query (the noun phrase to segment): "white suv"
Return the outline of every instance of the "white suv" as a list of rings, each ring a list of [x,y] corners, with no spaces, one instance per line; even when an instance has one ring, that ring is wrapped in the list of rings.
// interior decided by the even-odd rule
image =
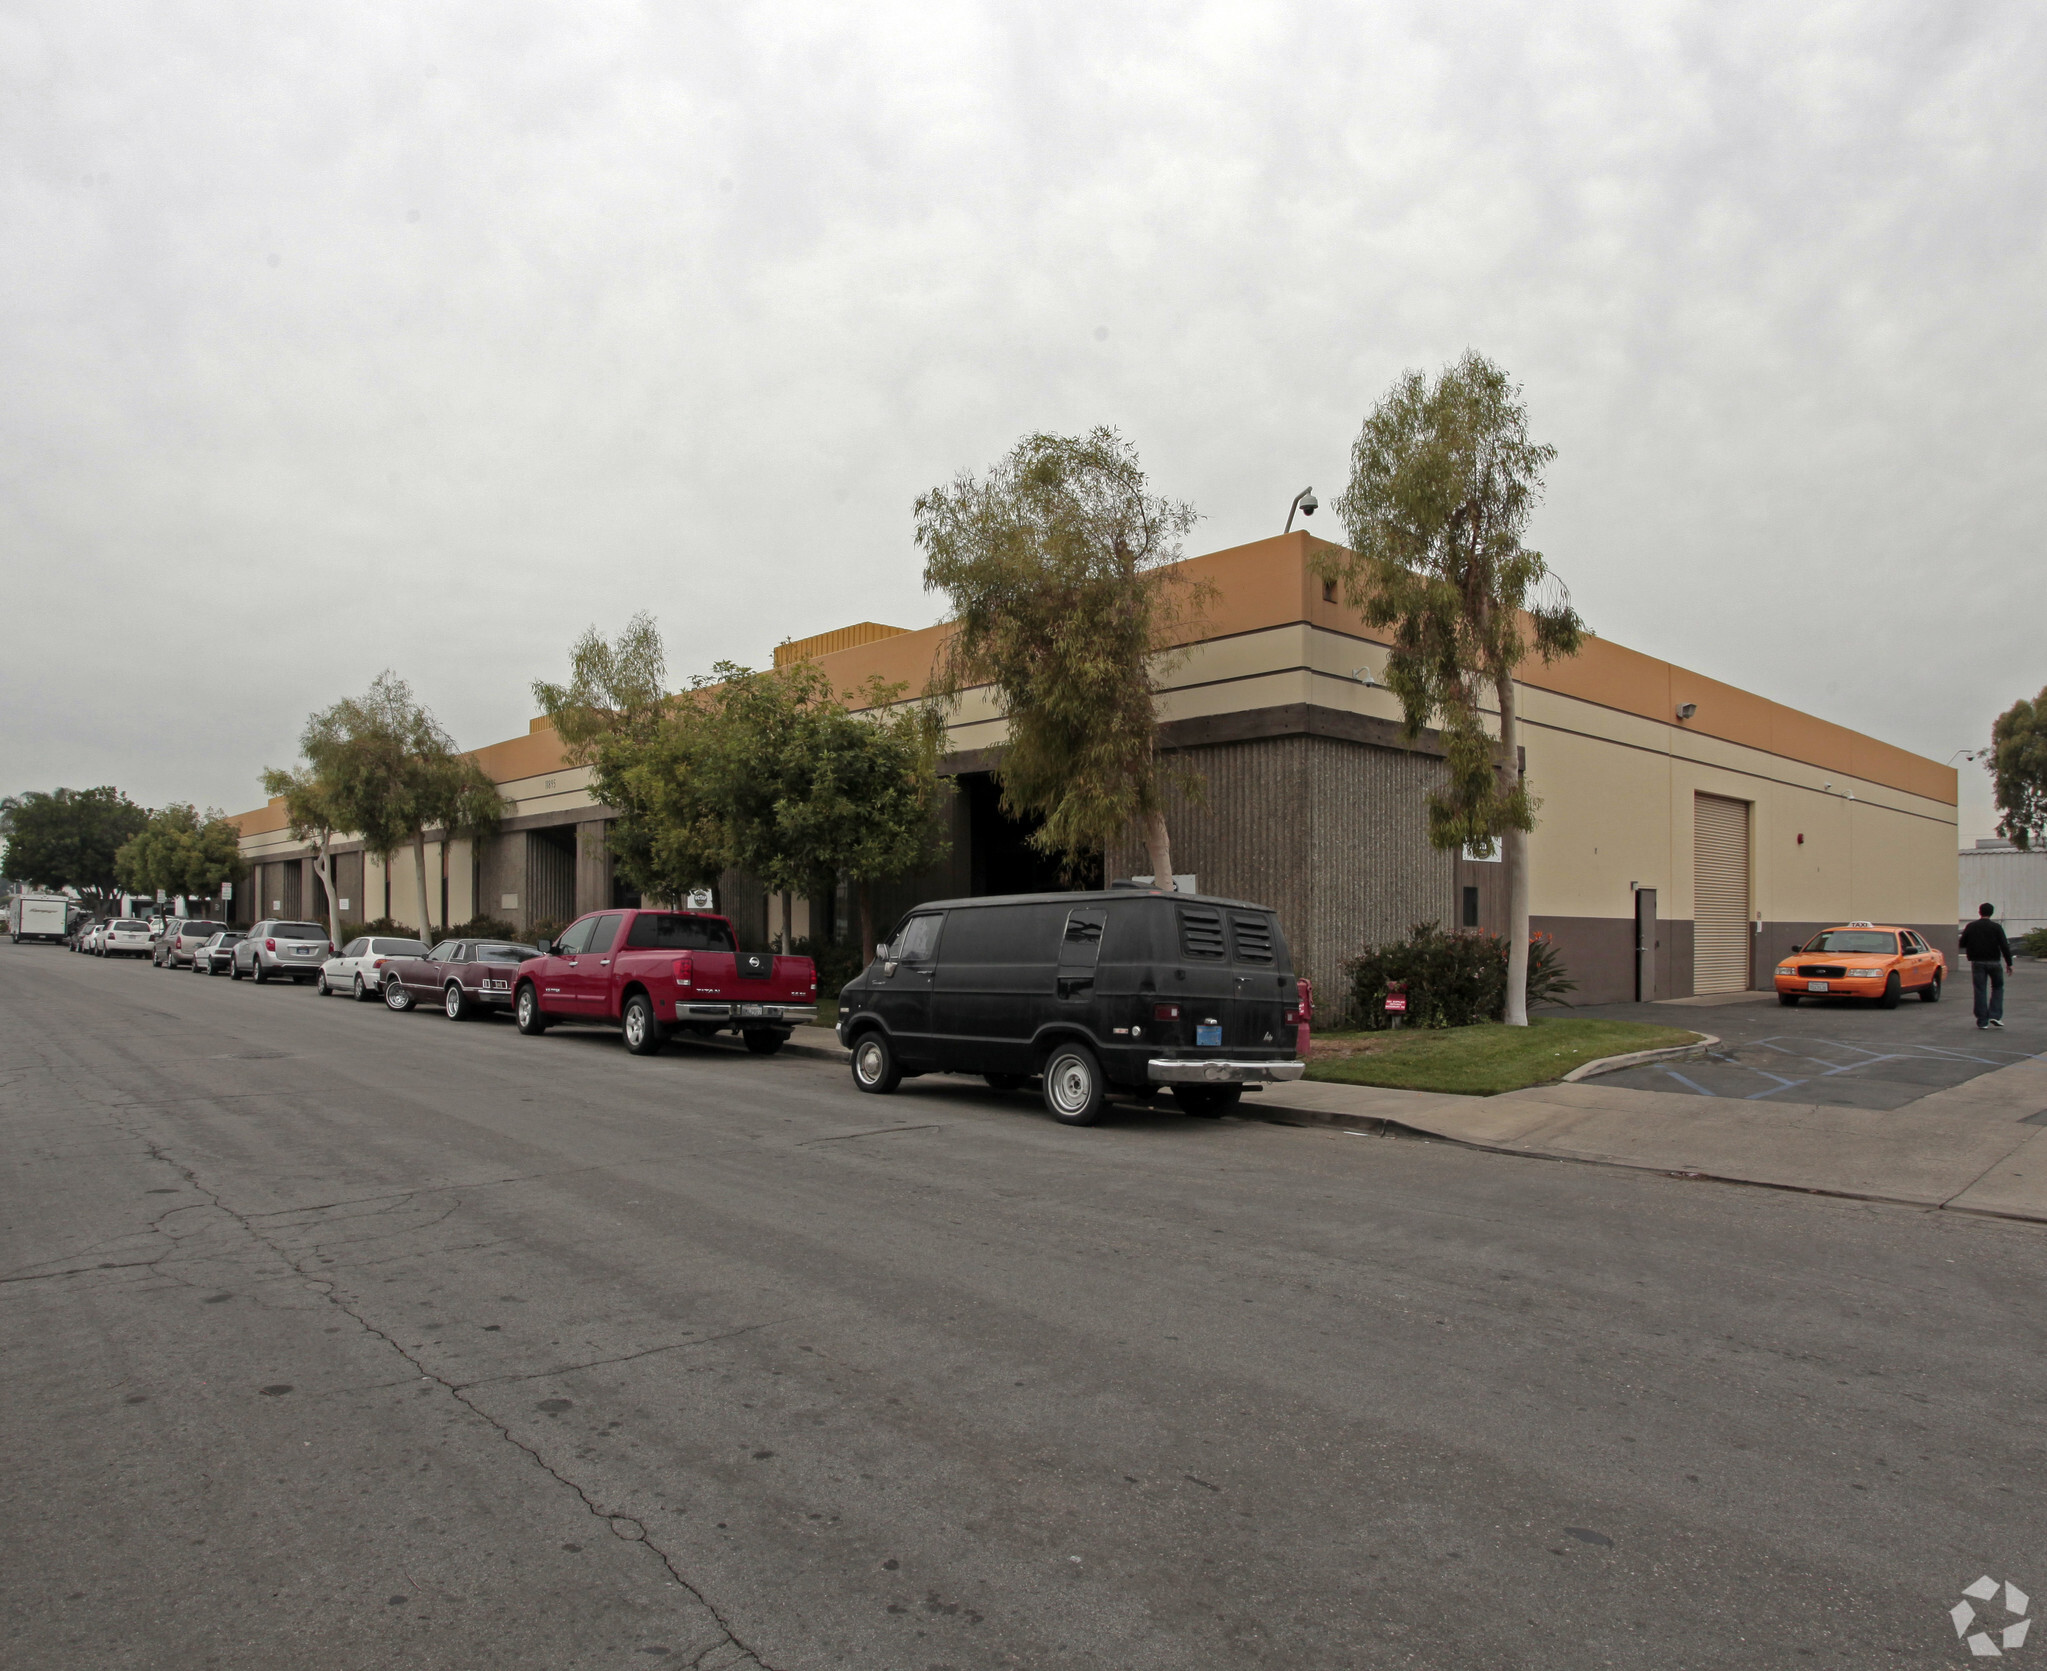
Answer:
[[[332,948],[325,928],[313,922],[266,920],[255,923],[234,947],[230,976],[237,981],[248,974],[260,985],[271,979],[290,979],[302,984],[315,980]]]

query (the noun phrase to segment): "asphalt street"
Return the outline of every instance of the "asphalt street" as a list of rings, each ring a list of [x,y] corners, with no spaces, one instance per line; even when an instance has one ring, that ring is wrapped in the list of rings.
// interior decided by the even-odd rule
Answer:
[[[2047,1595],[2040,1361],[2047,1234],[2037,1227],[1380,1138],[1127,1108],[1091,1131],[1054,1126],[1030,1099],[934,1078],[863,1098],[837,1064],[698,1046],[638,1060],[605,1033],[520,1038],[505,1022],[469,1023],[0,944],[5,1469],[0,1475],[0,1661],[11,1667],[563,1667],[986,1668],[1907,1666],[1973,1663],[1948,1613],[1983,1574]]]
[[[1910,995],[1893,1011],[1856,999],[1808,1000],[1786,1009],[1773,999],[1707,1006],[1672,1004],[1620,1005],[1555,1012],[1696,1027],[1722,1040],[1705,1061],[1653,1064],[1602,1077],[1601,1084],[1692,1095],[1891,1109],[2022,1059],[2047,1055],[2047,964],[2022,957],[2006,984],[2005,1028],[1979,1031],[1974,1022],[1968,965],[1950,978],[1941,1000],[1929,1005]]]

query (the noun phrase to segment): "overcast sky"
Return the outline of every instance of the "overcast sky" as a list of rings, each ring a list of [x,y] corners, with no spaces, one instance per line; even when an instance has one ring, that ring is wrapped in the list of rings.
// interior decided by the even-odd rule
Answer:
[[[937,618],[909,538],[914,495],[1031,431],[1114,423],[1138,446],[1158,488],[1198,505],[1194,552],[1275,533],[1301,485],[1335,499],[1361,418],[1398,372],[1480,348],[1522,380],[1537,434],[1560,449],[1534,535],[1598,632],[1935,757],[1982,744],[1996,711],[2043,686],[2047,8],[2015,3],[1588,5],[667,4],[325,6],[17,0],[0,10],[0,545],[5,567],[0,791],[115,782],[143,801],[259,805],[259,769],[291,762],[304,715],[395,667],[467,747],[525,730],[533,677],[558,677],[575,634],[652,610],[678,676],[864,617],[915,627]],[[1964,836],[1989,831],[1988,794],[1965,767]]]

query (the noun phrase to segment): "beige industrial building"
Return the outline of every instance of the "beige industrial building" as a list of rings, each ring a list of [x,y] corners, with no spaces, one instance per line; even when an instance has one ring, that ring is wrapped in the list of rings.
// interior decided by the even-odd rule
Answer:
[[[1566,663],[1524,666],[1524,749],[1541,821],[1529,844],[1534,928],[1553,937],[1584,1002],[1684,996],[1766,985],[1775,959],[1796,937],[1855,918],[1903,923],[1946,945],[1958,880],[1955,770],[1601,638]],[[1404,736],[1397,703],[1381,684],[1386,644],[1313,573],[1314,537],[1296,533],[1186,560],[1183,571],[1212,589],[1197,635],[1171,658],[1159,704],[1163,746],[1205,786],[1172,816],[1176,866],[1205,892],[1257,899],[1279,908],[1301,968],[1330,994],[1348,957],[1423,920],[1495,930],[1505,926],[1499,866],[1430,847],[1425,798],[1442,771],[1439,739]],[[509,815],[482,843],[430,844],[428,888],[436,924],[487,914],[530,926],[622,899],[605,851],[606,816],[542,719],[527,734],[474,751],[508,799]],[[884,913],[923,899],[1057,886],[1056,874],[1000,811],[991,773],[1006,722],[987,692],[970,692],[953,715],[944,770],[954,778],[950,857],[932,873],[889,887]],[[947,627],[907,631],[868,623],[777,648],[776,661],[813,660],[847,691],[874,675],[922,691]],[[305,847],[290,840],[276,804],[240,818],[252,879],[236,902],[240,918],[320,910]],[[345,918],[421,920],[412,856],[401,852],[389,871],[348,842],[335,888]],[[756,941],[768,932],[768,899],[742,877],[727,875],[719,902]],[[797,933],[845,934],[844,898],[803,901]],[[1134,843],[1104,856],[1111,877],[1143,868]]]

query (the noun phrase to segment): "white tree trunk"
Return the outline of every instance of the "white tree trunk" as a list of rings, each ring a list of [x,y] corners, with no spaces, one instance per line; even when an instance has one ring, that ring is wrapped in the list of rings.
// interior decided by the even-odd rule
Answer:
[[[783,955],[791,955],[793,947],[793,890],[784,890],[781,895],[781,917],[782,921],[780,950]]]
[[[331,945],[338,951],[342,943],[339,933],[338,907],[335,896],[331,858],[331,835],[322,834],[314,867],[324,889],[328,909],[327,913]]]
[[[423,829],[414,831],[414,853],[421,911],[420,935],[431,944],[432,936],[432,910],[428,895],[426,867],[424,853],[425,844]]]
[[[1530,897],[1526,832],[1511,828],[1502,834],[1501,845],[1508,914],[1508,953],[1504,1015],[1505,1024],[1522,1028],[1528,1024],[1526,995],[1530,933]],[[1513,680],[1510,675],[1496,681],[1500,702],[1501,750],[1504,770],[1512,786],[1521,784],[1517,713]]]
[[[1146,841],[1152,868],[1153,886],[1170,892],[1175,888],[1170,837],[1163,810],[1155,808],[1146,815],[1145,826]]]

